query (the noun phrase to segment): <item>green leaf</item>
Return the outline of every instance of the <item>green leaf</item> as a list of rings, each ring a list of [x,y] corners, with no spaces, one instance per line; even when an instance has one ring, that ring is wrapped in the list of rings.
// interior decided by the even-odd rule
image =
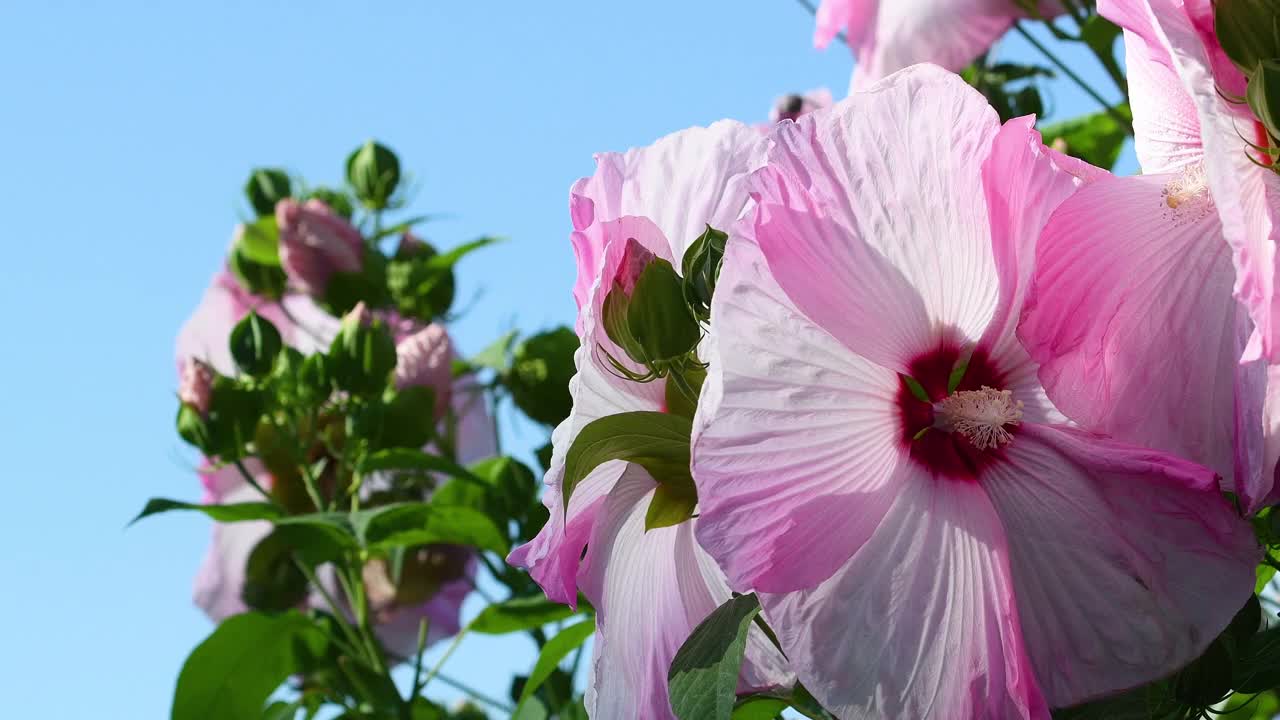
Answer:
[[[689,485],[670,483],[658,485],[646,511],[645,526],[646,531],[658,528],[675,526],[691,518],[697,505],[697,496],[691,482]]]
[[[1255,594],[1261,593],[1270,582],[1276,573],[1276,568],[1268,564],[1261,564],[1256,567],[1256,573]]]
[[[1065,141],[1067,154],[1106,169],[1112,168],[1118,158],[1127,134],[1127,129],[1119,124],[1109,113],[1104,111],[1041,127],[1044,144],[1051,144],[1058,139]],[[1120,105],[1115,109],[1126,117],[1132,117],[1127,105]]]
[[[690,363],[681,368],[671,368],[672,376],[679,372],[680,378],[694,392],[694,397],[689,397],[676,379],[668,378],[664,390],[667,412],[692,418],[696,412],[697,398],[707,375],[706,368],[699,364]]]
[[[277,222],[274,215],[266,215],[251,223],[244,224],[237,239],[236,248],[243,253],[245,257],[255,263],[266,266],[277,267],[281,264],[279,254],[279,232]]]
[[[509,358],[511,350],[518,336],[518,331],[512,330],[500,337],[469,360],[468,365],[473,368],[490,368],[501,374],[506,372],[509,366]]]
[[[690,469],[690,440],[692,425],[690,418],[654,411],[637,411],[606,416],[588,423],[577,435],[566,456],[563,489],[563,502],[566,513],[574,488],[595,468],[609,460],[623,460],[642,465],[659,484],[693,485]]]
[[[764,696],[747,697],[740,701],[734,709],[731,716],[732,720],[773,720],[784,710],[789,707],[790,703],[782,699]]]
[[[467,255],[476,250],[502,241],[500,237],[485,236],[460,245],[444,253],[434,255],[428,259],[428,265],[434,269],[450,269],[460,260]]]
[[[282,533],[274,531],[257,543],[250,553],[245,568],[244,582],[240,592],[241,598],[249,608],[262,611],[281,612],[295,607],[306,598],[309,588],[307,579],[295,562],[295,549],[287,539],[289,532]]]
[[[327,513],[323,512],[277,518],[274,533],[280,535],[281,541],[290,545],[301,560],[312,566],[335,561],[359,549],[356,539],[347,516],[341,513]]]
[[[510,549],[506,538],[489,516],[479,510],[463,507],[437,507],[430,503],[397,503],[351,514],[351,524],[358,540],[372,552],[383,552],[399,547],[433,544],[451,544],[471,546],[505,556]]]
[[[298,669],[298,657],[300,650],[319,654],[326,638],[306,616],[294,610],[280,614],[246,613],[227,618],[188,657],[178,678],[171,714],[172,720],[255,720],[262,717],[264,704],[273,691]]]
[[[408,471],[437,473],[451,477],[462,478],[471,482],[482,483],[483,480],[467,469],[445,458],[411,448],[390,448],[367,455],[359,464],[358,471],[363,475],[381,471]]]
[[[251,502],[220,505],[212,504],[208,505],[191,503],[163,498],[151,498],[142,511],[129,524],[131,525],[146,517],[175,510],[199,511],[218,522],[233,522],[253,520],[273,520],[282,516],[282,511],[275,505],[264,502]]]
[[[517,717],[535,691],[550,677],[561,661],[571,652],[583,644],[595,631],[595,618],[590,618],[568,627],[552,638],[544,645],[534,667],[522,691],[516,712],[512,717]]]
[[[511,716],[511,720],[546,720],[549,716],[548,711],[543,703],[537,697],[531,697],[523,703],[519,705]]]
[[[517,598],[489,605],[470,623],[470,631],[485,634],[498,635],[538,628],[548,624],[566,619],[580,612],[562,604],[553,602],[540,595],[531,597]]]
[[[410,230],[416,225],[430,220],[437,219],[438,215],[428,215],[415,216],[384,228],[373,234],[369,238],[370,242],[375,242],[384,238],[405,233]]]
[[[668,676],[671,705],[675,715],[682,720],[731,720],[736,699],[735,694],[749,630],[755,617],[761,610],[755,593],[732,598],[720,606],[699,624],[678,651],[672,662]]]
[[[262,716],[262,720],[294,720],[298,711],[304,707],[304,703],[300,699],[299,701],[289,702],[280,701],[274,702],[265,709]]]
[[[1247,74],[1261,61],[1277,57],[1280,53],[1280,30],[1277,25],[1280,14],[1280,3],[1275,0],[1218,0],[1214,4],[1214,26],[1217,37],[1225,53],[1240,70]]]

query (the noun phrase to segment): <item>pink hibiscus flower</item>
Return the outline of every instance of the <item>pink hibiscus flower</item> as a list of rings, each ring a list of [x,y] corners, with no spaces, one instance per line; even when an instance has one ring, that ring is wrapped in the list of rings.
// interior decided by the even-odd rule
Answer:
[[[634,259],[651,254],[679,266],[685,249],[707,226],[729,227],[743,211],[748,197],[742,183],[761,135],[755,129],[725,120],[710,127],[681,131],[648,147],[597,156],[598,172],[575,183],[571,192],[572,241],[578,258],[578,281],[574,293],[579,304],[578,331],[583,342],[575,358],[578,373],[569,384],[574,401],[572,413],[553,433],[553,456],[543,499],[551,517],[536,539],[512,552],[508,562],[527,569],[552,600],[574,604],[581,589],[597,611],[597,633],[586,704],[590,716],[620,720],[673,718],[668,698],[667,672],[674,655],[698,623],[732,595],[723,575],[694,539],[697,520],[645,532],[644,518],[657,483],[642,467],[614,460],[598,467],[575,488],[566,512],[561,491],[566,453],[580,430],[589,422],[608,415],[634,411],[665,411],[665,380],[637,384],[619,376],[609,367],[605,352],[629,364],[626,354],[611,342],[599,323],[604,299],[619,273],[624,284],[636,270]],[[751,632],[741,684],[744,688],[771,687],[789,682],[779,654],[758,631]]]
[[[1222,234],[1232,249],[1235,272],[1235,294],[1248,310],[1254,326],[1243,354],[1243,361],[1264,358],[1273,363],[1280,360],[1280,296],[1275,293],[1276,243],[1280,236],[1280,175],[1250,158],[1249,141],[1267,144],[1265,132],[1245,104],[1229,102],[1224,96],[1243,97],[1246,85],[1245,77],[1227,58],[1214,33],[1211,0],[1103,0],[1098,3],[1099,12],[1126,29],[1127,64],[1139,84],[1133,89],[1135,118],[1147,108],[1142,125],[1135,124],[1137,148],[1145,173],[1184,172],[1190,178],[1182,194],[1190,198],[1210,199],[1222,224]]]
[[[1269,322],[1270,304],[1247,290],[1270,280],[1269,270],[1251,261],[1250,243],[1230,242],[1228,217],[1241,213],[1242,182],[1262,192],[1277,175],[1250,162],[1236,128],[1252,128],[1252,119],[1216,95],[1210,65],[1239,75],[1229,63],[1213,63],[1193,20],[1184,8],[1161,4],[1158,12],[1144,3],[1101,3],[1100,10],[1126,25],[1127,62],[1141,177],[1103,177],[1063,203],[1049,221],[1040,240],[1036,273],[1019,334],[1033,358],[1040,364],[1039,377],[1056,406],[1083,426],[1128,442],[1169,451],[1213,468],[1250,513],[1269,501],[1279,449],[1267,447],[1263,416],[1268,374],[1261,361],[1239,364],[1242,354],[1251,361],[1272,341],[1253,321]],[[1189,49],[1177,54],[1204,91],[1199,99],[1186,91],[1166,40],[1174,37]],[[1269,223],[1269,210],[1254,218]]]
[[[957,71],[969,64],[1005,33],[1017,19],[1026,17],[1013,0],[894,0],[888,3],[877,0],[823,0],[817,12],[814,41],[817,48],[824,48],[842,31],[857,62],[851,84],[851,90],[860,90],[894,72],[916,63],[929,62]],[[1041,10],[1047,17],[1062,12],[1056,3],[1044,2]]]
[[[838,718],[1048,718],[1048,707],[1070,705],[1159,678],[1199,656],[1251,593],[1257,550],[1250,528],[1219,494],[1212,469],[1074,428],[1045,395],[1033,363],[1014,335],[1041,228],[1055,206],[1076,191],[1090,169],[1043,146],[1028,117],[1000,126],[992,108],[957,77],[930,65],[901,72],[825,112],[779,125],[772,135],[767,164],[749,180],[758,205],[728,246],[713,305],[709,372],[694,428],[693,467],[701,505],[696,535],[739,591],[756,590],[797,676]]]

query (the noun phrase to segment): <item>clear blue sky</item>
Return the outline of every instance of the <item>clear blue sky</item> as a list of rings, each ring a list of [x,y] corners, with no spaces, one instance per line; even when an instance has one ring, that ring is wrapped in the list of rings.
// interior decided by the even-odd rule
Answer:
[[[826,85],[842,98],[853,61],[842,46],[820,53],[810,47],[811,18],[792,0],[653,0],[644,3],[348,2],[75,2],[31,0],[0,6],[0,248],[0,295],[7,318],[0,343],[0,439],[6,507],[0,527],[0,674],[5,717],[136,719],[166,718],[176,671],[211,626],[190,604],[190,583],[209,536],[209,523],[196,515],[163,517],[123,528],[149,496],[200,497],[191,460],[173,431],[173,337],[221,260],[242,205],[240,187],[250,166],[278,164],[317,182],[338,182],[345,152],[371,136],[397,149],[419,188],[412,210],[451,213],[452,219],[427,227],[428,238],[445,247],[487,232],[509,236],[512,242],[463,262],[461,299],[481,290],[483,297],[454,329],[463,351],[473,352],[510,327],[533,329],[572,321],[572,266],[566,188],[593,168],[592,153],[648,143],[669,131],[726,117],[761,122],[776,94]],[[532,647],[522,640],[473,638],[448,667],[493,694],[505,697],[508,669],[528,671]],[[1064,116],[1092,108],[1078,92],[1059,83],[1049,105]],[[524,449],[542,441],[528,430],[506,441]],[[1002,55],[1027,59],[1026,47],[1010,39]]]

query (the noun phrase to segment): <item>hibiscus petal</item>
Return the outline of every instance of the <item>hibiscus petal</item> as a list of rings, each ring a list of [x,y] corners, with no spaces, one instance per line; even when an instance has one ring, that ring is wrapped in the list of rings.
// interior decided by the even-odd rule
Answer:
[[[840,226],[881,254],[920,293],[930,322],[976,340],[988,324],[996,307],[996,278],[987,213],[982,198],[981,166],[1000,124],[985,98],[954,75],[924,64],[898,73],[864,93],[858,93],[829,110],[778,125],[770,136],[768,160],[801,185]]]
[[[1200,161],[1203,154],[1199,122],[1195,105],[1166,59],[1163,63],[1152,58],[1148,44],[1133,32],[1125,31],[1127,77],[1133,116],[1135,150],[1143,173],[1154,174],[1175,172]]]
[[[667,673],[674,656],[696,625],[731,595],[723,584],[709,584],[704,574],[707,565],[704,552],[694,539],[693,523],[645,531],[644,517],[657,485],[638,465],[628,465],[601,508],[580,575],[580,586],[596,608],[597,631],[587,708],[592,717],[626,720],[675,720],[668,701]],[[777,667],[778,659],[765,657],[765,667]],[[785,681],[785,676],[774,676],[775,684]],[[761,644],[752,642],[752,655]],[[776,650],[768,648],[769,654],[777,656]]]
[[[1055,405],[1082,427],[1131,443],[1175,453],[1212,467],[1247,499],[1260,498],[1261,407],[1250,399],[1262,397],[1266,371],[1258,364],[1242,366],[1237,363],[1248,331],[1231,292],[1234,274],[1215,211],[1207,197],[1188,197],[1172,208],[1168,187],[1182,181],[1176,174],[1101,179],[1085,187],[1058,208],[1040,239],[1035,284],[1018,332],[1030,355],[1040,364],[1039,377]],[[1242,456],[1236,455],[1237,427],[1242,435]]]
[[[596,156],[597,170],[592,177],[574,185],[573,194],[591,200],[594,219],[598,222],[613,220],[628,215],[643,216],[652,220],[670,242],[671,254],[678,266],[686,248],[704,231],[706,224],[724,231],[740,216],[748,198],[741,181],[757,160],[761,138],[756,130],[739,122],[724,120],[707,127],[696,127],[668,135],[650,146],[631,149],[624,153],[601,153]],[[579,206],[575,216],[584,217],[586,213]]]
[[[272,524],[266,521],[247,521],[232,523],[214,523],[211,541],[194,581],[193,601],[212,621],[219,622],[227,617],[247,611],[247,607],[241,597],[246,578],[246,565],[250,554],[259,542],[271,532]],[[235,503],[261,501],[262,497],[246,483],[241,480],[238,486],[231,488],[214,500],[220,503]]]
[[[1035,264],[1036,243],[1052,212],[1086,180],[1099,176],[1075,165],[1059,164],[1059,157],[1043,145],[1040,134],[1034,129],[1034,117],[1027,116],[1006,122],[995,137],[988,157],[982,167],[983,186],[991,225],[991,239],[995,264],[999,279],[1000,299],[997,310],[980,343],[993,357],[1002,359],[1001,367],[1011,370],[1025,362],[1026,355],[1018,343],[1014,333]]]
[[[987,718],[1049,718],[1048,711],[1026,658],[1007,560],[1009,550],[998,519],[982,489],[971,482],[938,481],[923,470],[911,472],[879,529],[835,575],[814,589],[781,595],[762,595],[762,606],[800,680],[834,716],[874,719],[944,717]]]
[[[816,584],[834,572],[869,536],[892,500],[894,469],[904,458],[895,403],[898,376],[855,355],[799,312],[772,279],[759,248],[747,241],[730,240],[712,308],[716,328],[708,347],[709,373],[702,393],[693,440],[693,468],[699,496],[698,540],[721,564],[735,589],[791,590]]]
[[[832,220],[811,196],[776,168],[767,167],[752,175],[753,196],[757,201],[752,223],[744,225],[743,236],[757,243],[767,259],[773,276],[797,307],[815,323],[841,341],[849,349],[885,367],[908,374],[910,359],[932,343],[935,330],[919,293],[893,264],[851,231]]]
[[[1028,424],[1006,450],[1007,463],[993,463],[980,478],[1006,530],[1018,612],[1036,676],[1051,706],[1064,706],[1148,682],[1174,671],[1198,656],[1234,616],[1251,592],[1259,553],[1250,528],[1218,493],[1213,471],[1176,458],[1107,441],[1078,431]]]

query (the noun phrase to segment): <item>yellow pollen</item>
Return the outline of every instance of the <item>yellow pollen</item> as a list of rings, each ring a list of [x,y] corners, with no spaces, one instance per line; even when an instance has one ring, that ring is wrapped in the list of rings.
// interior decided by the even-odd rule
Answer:
[[[978,449],[996,448],[1009,442],[1013,437],[1005,426],[1017,426],[1021,421],[1023,402],[1014,400],[1010,391],[983,386],[980,390],[964,390],[953,393],[934,406],[935,426],[946,431],[957,432],[965,437]]]

